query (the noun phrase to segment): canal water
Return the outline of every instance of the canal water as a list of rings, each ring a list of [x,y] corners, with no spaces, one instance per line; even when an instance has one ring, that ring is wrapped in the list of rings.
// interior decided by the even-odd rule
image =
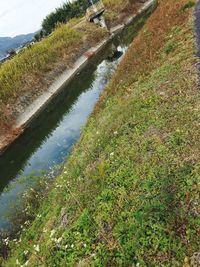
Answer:
[[[73,144],[77,141],[80,136],[81,131],[94,107],[95,103],[97,102],[102,91],[105,87],[130,44],[137,32],[143,24],[143,20],[139,19],[135,24],[128,27],[122,33],[115,37],[99,55],[92,59],[88,66],[75,77],[50,104],[35,120],[33,123],[15,143],[0,157],[0,232],[7,231],[11,225],[9,220],[10,216],[15,213],[17,199],[21,197],[25,190],[31,186],[30,179],[25,178],[29,176],[40,176],[42,172],[46,175],[53,176],[58,165],[65,161],[70,151]]]

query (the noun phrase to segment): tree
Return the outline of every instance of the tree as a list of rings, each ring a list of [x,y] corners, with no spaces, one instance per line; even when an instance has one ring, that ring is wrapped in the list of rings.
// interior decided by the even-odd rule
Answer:
[[[46,16],[42,23],[42,28],[46,35],[50,34],[54,29],[58,23],[65,23],[71,19],[75,17],[78,17],[84,14],[88,6],[88,0],[77,0],[72,2],[69,2],[69,1],[65,3],[60,7],[55,10],[55,11]]]

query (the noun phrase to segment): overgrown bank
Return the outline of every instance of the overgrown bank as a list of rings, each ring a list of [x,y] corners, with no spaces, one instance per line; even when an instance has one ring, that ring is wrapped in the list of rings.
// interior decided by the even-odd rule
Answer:
[[[0,142],[6,132],[12,132],[11,129],[18,115],[24,112],[25,108],[29,105],[50,86],[55,79],[65,70],[70,68],[80,56],[90,48],[100,42],[106,35],[106,32],[92,24],[84,22],[80,27],[78,26],[79,20],[74,20],[67,24],[59,26],[52,34],[52,35],[31,47],[23,50],[11,60],[3,64],[0,68]]]
[[[56,179],[55,186],[49,194],[48,199],[41,204],[37,218],[17,242],[13,242],[13,250],[10,257],[2,266],[15,266],[16,264],[28,266],[191,266],[199,265],[200,222],[199,199],[200,186],[199,175],[200,136],[199,129],[199,92],[197,88],[196,61],[194,56],[195,48],[193,32],[192,9],[187,0],[159,0],[159,6],[134,41],[112,81],[107,88],[83,132],[81,139],[75,148],[61,175]]]
[[[64,25],[58,25],[54,32],[49,36],[34,45],[21,50],[19,54],[9,61],[6,62],[0,66],[0,151],[8,144],[18,137],[23,129],[17,128],[16,123],[18,116],[24,113],[27,107],[31,105],[31,103],[45,92],[64,70],[70,69],[79,57],[90,48],[97,45],[101,41],[109,34],[105,31],[91,24],[86,22],[84,18],[79,18],[71,21]],[[133,15],[141,5],[137,0],[132,5],[127,1],[120,1],[116,2],[112,1],[105,1],[106,9],[106,13],[112,12],[115,16],[110,16],[110,24],[114,21],[117,23],[122,22],[129,14]],[[117,18],[116,14],[120,14]]]

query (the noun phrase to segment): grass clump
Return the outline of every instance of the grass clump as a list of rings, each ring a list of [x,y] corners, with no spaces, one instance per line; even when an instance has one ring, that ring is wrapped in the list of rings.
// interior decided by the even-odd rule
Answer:
[[[22,234],[21,241],[11,245],[12,252],[8,260],[3,262],[2,266],[15,266],[16,260],[29,266],[185,266],[199,265],[200,222],[199,199],[200,185],[200,148],[199,115],[200,100],[194,54],[195,48],[192,24],[192,10],[180,11],[187,1],[183,0],[161,0],[157,9],[148,20],[143,30],[137,35],[112,80],[104,92],[89,121],[62,172],[55,182],[55,188],[51,190],[46,201],[41,203],[39,217],[32,224],[29,229]],[[177,44],[171,54],[162,53],[169,37]],[[29,250],[26,259],[22,258],[25,250]],[[146,32],[152,32],[147,37]]]
[[[182,8],[183,12],[184,11],[190,8],[194,7],[195,3],[196,2],[191,0],[187,2]]]
[[[167,54],[168,54],[174,51],[175,49],[175,43],[172,41],[168,41],[165,46],[164,48],[164,52]]]

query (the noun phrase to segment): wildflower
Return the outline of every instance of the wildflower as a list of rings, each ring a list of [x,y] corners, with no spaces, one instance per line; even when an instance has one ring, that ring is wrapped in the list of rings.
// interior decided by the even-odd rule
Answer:
[[[9,238],[8,238],[4,239],[5,246],[6,244],[7,246],[9,242]]]
[[[25,250],[24,253],[24,255],[27,255],[28,254],[28,250]]]
[[[17,266],[18,265],[20,265],[20,263],[18,259],[16,261]]]
[[[34,247],[35,251],[39,252],[40,250],[39,245],[34,245]]]
[[[110,156],[114,156],[114,152],[112,152],[111,151]]]
[[[119,133],[116,131],[115,130],[114,135],[117,135]]]
[[[52,236],[54,235],[56,231],[54,230],[52,230],[50,234],[50,237],[54,237]]]
[[[74,248],[74,244],[73,245],[72,243],[71,248]]]
[[[67,243],[65,246],[65,249],[69,248],[68,247]]]
[[[29,262],[29,260],[27,260],[24,265],[27,266],[28,266]]]
[[[61,237],[57,239],[57,243],[60,243],[62,241],[62,237]]]
[[[85,249],[87,246],[85,243],[84,245]]]

